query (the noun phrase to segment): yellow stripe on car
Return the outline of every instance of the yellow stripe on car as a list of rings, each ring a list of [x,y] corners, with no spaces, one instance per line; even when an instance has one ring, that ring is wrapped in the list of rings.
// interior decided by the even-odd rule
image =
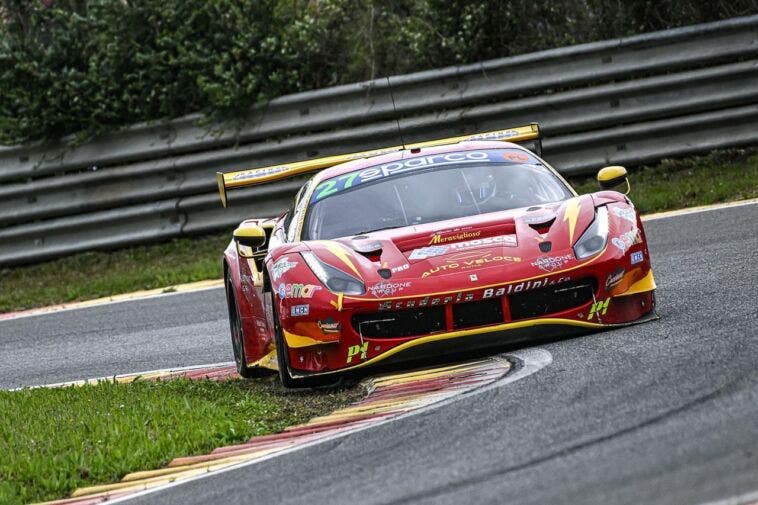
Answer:
[[[303,336],[299,335],[283,330],[284,337],[288,347],[293,348],[299,348],[325,344],[330,342],[318,340],[307,336]]]
[[[355,273],[358,278],[362,280],[362,276],[350,258],[345,250],[342,245],[334,241],[325,240],[323,241],[318,241],[318,243],[322,245],[330,252],[339,259]]]
[[[630,286],[628,290],[615,296],[622,297],[650,291],[655,290],[657,286],[653,274],[652,267],[645,276]]]
[[[579,197],[570,199],[567,203],[565,207],[563,221],[567,221],[569,226],[569,245],[573,247],[574,241],[574,235],[577,222],[581,206],[581,201]]]

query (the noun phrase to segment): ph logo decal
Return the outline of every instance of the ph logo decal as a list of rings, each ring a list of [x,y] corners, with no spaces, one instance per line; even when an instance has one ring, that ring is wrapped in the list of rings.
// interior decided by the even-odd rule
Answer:
[[[347,357],[346,363],[351,363],[353,357],[360,354],[360,360],[365,360],[367,356],[368,342],[365,342],[361,345],[354,345],[349,347]]]
[[[605,315],[609,304],[610,297],[603,300],[593,303],[588,316],[588,320],[592,320],[596,314],[599,321],[601,315]]]

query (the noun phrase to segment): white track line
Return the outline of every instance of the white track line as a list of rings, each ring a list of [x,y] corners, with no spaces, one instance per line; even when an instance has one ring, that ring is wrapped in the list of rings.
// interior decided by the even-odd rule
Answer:
[[[370,429],[374,428],[380,425],[392,423],[413,416],[434,410],[464,398],[478,395],[482,393],[514,382],[527,377],[552,363],[552,355],[544,349],[535,348],[522,350],[507,354],[506,357],[515,358],[521,366],[516,370],[510,372],[503,378],[481,387],[426,406],[410,412],[332,435],[276,452],[254,460],[242,462],[236,465],[170,483],[111,500],[106,503],[122,503],[128,500],[181,485],[185,483],[260,463],[284,455]]]
[[[83,384],[105,381],[114,383],[117,379],[167,373],[166,374],[186,372],[206,368],[218,368],[231,366],[236,364],[233,362],[220,362],[216,363],[203,365],[193,365],[181,367],[175,367],[155,370],[121,374],[103,377],[84,379],[47,384],[42,385],[26,386],[11,389],[8,391],[17,391],[27,389],[52,388],[85,385]]]
[[[91,308],[128,302],[167,297],[178,295],[222,288],[224,283],[220,280],[212,280],[180,285],[170,286],[153,290],[132,292],[108,297],[37,308],[7,313],[0,313],[0,325],[4,321],[30,317]]]
[[[753,199],[708,205],[661,212],[642,216],[642,220],[643,222],[669,218],[723,209],[737,207],[752,205],[758,203],[758,198]]]
[[[702,505],[743,505],[758,504],[758,490],[753,492],[720,500],[699,504]]]

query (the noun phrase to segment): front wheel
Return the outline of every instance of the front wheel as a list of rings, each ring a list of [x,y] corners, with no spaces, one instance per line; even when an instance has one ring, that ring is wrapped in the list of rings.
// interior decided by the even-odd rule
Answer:
[[[334,386],[340,382],[340,378],[334,376],[314,377],[296,378],[291,375],[288,354],[288,348],[286,344],[279,320],[275,296],[272,292],[272,308],[273,315],[279,374],[282,385],[286,388],[300,388],[326,386]]]

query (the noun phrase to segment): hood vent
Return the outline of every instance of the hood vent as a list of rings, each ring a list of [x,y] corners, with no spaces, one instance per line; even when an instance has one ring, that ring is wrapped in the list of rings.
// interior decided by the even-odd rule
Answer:
[[[355,251],[373,262],[379,262],[383,248],[382,242],[375,240],[360,240],[368,237],[363,236],[361,237],[356,237],[351,241],[349,242],[349,246]]]
[[[529,222],[529,226],[540,234],[544,234],[548,232],[550,228],[555,221],[555,216],[551,216],[546,221],[542,222]]]

